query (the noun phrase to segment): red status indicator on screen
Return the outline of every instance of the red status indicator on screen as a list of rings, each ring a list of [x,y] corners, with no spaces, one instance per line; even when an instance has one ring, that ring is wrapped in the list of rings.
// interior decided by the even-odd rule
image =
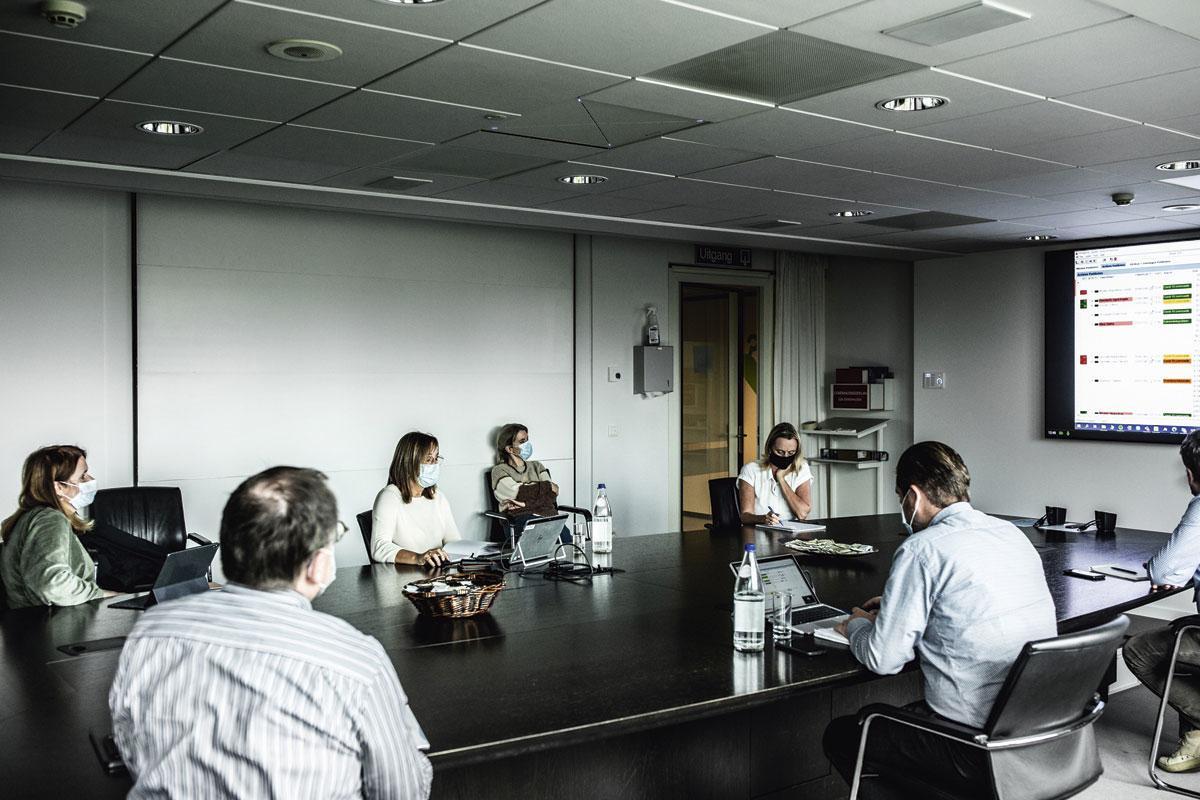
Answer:
[[[1100,322],[1094,324],[1099,327],[1118,326],[1132,326],[1133,322],[1129,320],[1120,321]]]
[[[1085,365],[1088,363],[1088,359],[1087,355],[1081,355],[1079,358],[1079,362],[1081,365]]]

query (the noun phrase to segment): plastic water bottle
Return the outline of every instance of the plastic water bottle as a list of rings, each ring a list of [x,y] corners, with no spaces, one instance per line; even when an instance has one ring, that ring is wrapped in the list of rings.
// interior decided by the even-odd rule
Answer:
[[[611,553],[613,540],[611,508],[607,496],[605,483],[599,483],[593,510],[592,531],[592,548],[594,553]]]
[[[654,346],[659,346],[661,342],[660,329],[655,306],[649,306],[647,316],[647,345]]]
[[[733,644],[735,649],[742,652],[762,652],[764,645],[765,617],[765,594],[755,554],[755,545],[749,542],[745,545],[743,561],[739,567],[733,595],[734,616],[733,635]]]

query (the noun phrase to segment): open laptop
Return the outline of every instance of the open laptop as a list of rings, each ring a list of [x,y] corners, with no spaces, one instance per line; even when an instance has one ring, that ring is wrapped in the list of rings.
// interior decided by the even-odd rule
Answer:
[[[770,593],[784,591],[791,593],[793,603],[791,628],[795,633],[808,634],[822,628],[833,628],[849,616],[846,611],[821,603],[807,574],[802,570],[796,557],[791,555],[764,557],[757,562],[766,595],[766,612],[769,617],[773,612]],[[735,575],[742,562],[733,562],[730,566]]]
[[[561,541],[561,537],[568,515],[561,514],[548,517],[534,517],[529,520],[516,540],[513,550],[504,560],[507,566],[518,567],[522,569],[547,563],[552,560],[556,549]]]
[[[178,597],[205,591],[209,588],[207,573],[220,544],[213,543],[207,545],[175,551],[168,554],[152,588],[149,593],[109,604],[109,608],[144,610],[154,604]]]

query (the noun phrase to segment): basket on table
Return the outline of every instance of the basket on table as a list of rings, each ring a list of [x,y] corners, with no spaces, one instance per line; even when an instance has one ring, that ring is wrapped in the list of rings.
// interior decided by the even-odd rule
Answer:
[[[489,611],[499,593],[505,587],[503,574],[493,570],[476,570],[412,582],[406,586],[403,593],[415,606],[419,614],[437,618],[458,618],[469,617]],[[443,583],[459,590],[449,593],[436,591],[432,585],[436,583]]]

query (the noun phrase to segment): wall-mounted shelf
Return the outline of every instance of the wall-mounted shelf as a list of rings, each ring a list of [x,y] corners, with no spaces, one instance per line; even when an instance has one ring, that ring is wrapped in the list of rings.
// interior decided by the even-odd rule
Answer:
[[[870,449],[883,450],[882,431],[887,427],[888,419],[877,417],[832,417],[818,423],[816,428],[800,430],[801,434],[812,437],[827,437],[819,443],[820,447],[832,447],[839,441],[849,444],[846,440],[861,440],[869,436],[873,438]],[[836,459],[808,458],[809,462],[826,466],[822,480],[826,494],[826,515],[832,517],[837,515],[837,490],[836,467],[851,467],[857,471],[866,470],[876,470],[875,491],[875,503],[877,514],[887,511],[886,504],[890,502],[885,484],[885,472],[880,468],[885,462],[876,460],[866,461],[844,461]]]
[[[854,461],[848,461],[837,459],[808,458],[807,460],[811,463],[851,466],[858,470],[873,469],[878,469],[886,462],[876,460]]]

